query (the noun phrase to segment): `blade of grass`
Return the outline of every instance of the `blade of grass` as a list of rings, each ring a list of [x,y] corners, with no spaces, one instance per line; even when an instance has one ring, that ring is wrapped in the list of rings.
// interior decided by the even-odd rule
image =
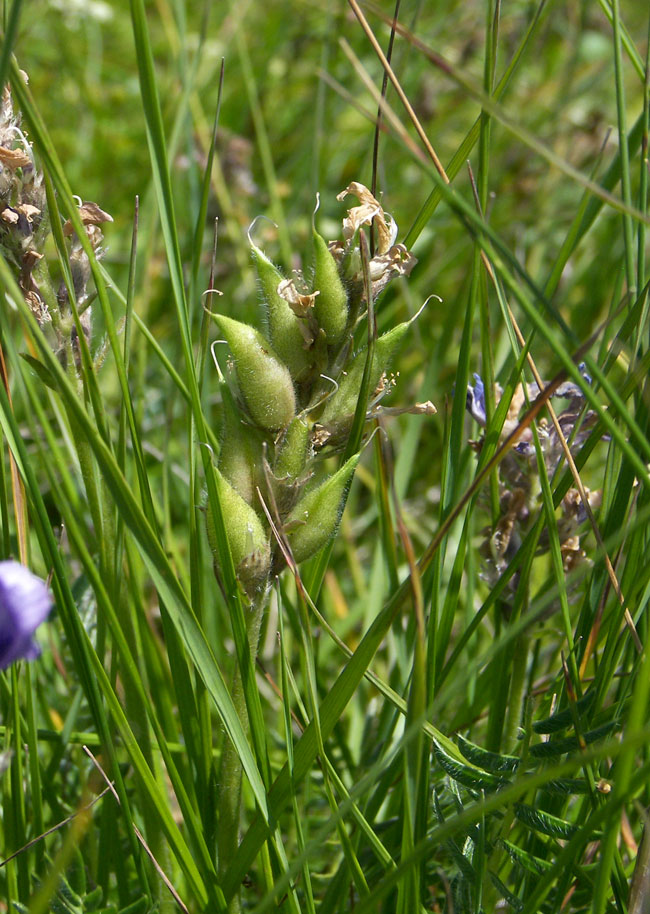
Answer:
[[[397,23],[396,30],[405,37],[437,67],[447,75],[489,114],[523,143],[574,181],[589,190],[591,194],[609,204],[612,208],[637,220],[646,223],[648,219],[646,215],[594,182],[561,158],[538,139],[533,133],[522,126],[519,121],[507,114],[500,105],[489,96],[468,76]],[[356,0],[348,0],[371,42],[383,66],[387,65],[376,42]],[[398,84],[392,70],[388,69],[391,80],[397,89]],[[388,110],[385,101],[379,101],[385,114]]]
[[[22,4],[22,0],[13,0],[10,7],[5,3],[3,7],[3,30],[4,32],[0,46],[0,92],[4,90],[9,71],[11,57],[15,45],[18,29]]]
[[[90,444],[120,513],[142,547],[142,556],[187,650],[214,700],[227,732],[237,748],[261,809],[265,809],[264,790],[240,722],[235,712],[220,671],[203,634],[197,624],[184,592],[170,565],[166,554],[120,472],[117,463],[105,443],[95,432],[88,416],[72,390],[61,366],[34,324],[34,318],[0,262],[0,270],[6,285],[32,331],[41,351],[41,356],[57,380],[61,394]]]
[[[191,401],[192,417],[199,441],[208,441],[195,368],[183,282],[183,274],[166,152],[166,147],[146,15],[143,0],[131,0],[131,17],[138,59],[141,92],[156,193],[158,198],[161,222],[167,254],[185,365],[186,382]],[[209,509],[213,516],[219,552],[219,562],[229,600],[233,630],[239,665],[241,670],[246,706],[258,764],[264,781],[269,782],[269,765],[261,704],[251,659],[244,615],[216,485],[216,481],[211,457],[206,448],[200,450],[207,484]],[[241,743],[237,748],[248,777],[252,775],[249,754]],[[259,782],[254,778],[256,799],[264,810],[265,804]]]
[[[632,192],[631,187],[630,164],[626,139],[627,135],[626,118],[626,104],[623,77],[621,26],[619,0],[612,0],[612,23],[613,29],[614,67],[619,144],[621,160],[621,183],[622,199],[632,209]],[[634,268],[634,244],[632,218],[629,211],[622,215],[625,256],[625,268],[628,291],[631,295],[635,296],[636,272]],[[639,225],[643,224],[640,220]]]
[[[148,891],[148,884],[142,865],[140,851],[131,829],[130,807],[123,782],[118,767],[108,724],[96,680],[91,672],[92,660],[87,643],[87,636],[78,615],[59,553],[58,546],[54,539],[33,470],[29,462],[25,448],[9,406],[4,388],[0,386],[0,419],[6,439],[33,500],[34,515],[33,520],[44,554],[54,569],[52,584],[63,623],[76,660],[76,666],[85,689],[94,718],[112,765],[113,776],[123,801],[123,811],[126,818],[128,832],[131,837],[131,849],[140,878],[143,890]],[[0,261],[0,273],[4,273],[6,268],[4,261]]]

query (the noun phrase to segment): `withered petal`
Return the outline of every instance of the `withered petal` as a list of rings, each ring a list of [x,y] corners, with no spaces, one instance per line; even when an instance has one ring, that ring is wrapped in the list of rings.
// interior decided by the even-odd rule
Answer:
[[[346,189],[337,195],[337,200],[341,201],[349,194],[356,196],[360,202],[360,206],[351,208],[348,212],[348,217],[343,220],[343,232],[346,239],[351,238],[362,224],[369,224],[374,220],[378,235],[377,244],[377,251],[380,255],[386,253],[394,242],[396,235],[396,227],[392,219],[390,227],[387,223],[383,208],[367,187],[359,182],[351,182]]]
[[[19,219],[19,215],[15,210],[10,207],[6,207],[0,214],[0,218],[5,222],[9,224],[16,224]]]
[[[37,207],[27,203],[24,203],[17,206],[17,210],[23,214],[27,219],[30,223],[33,222],[34,217],[41,214],[41,210]]]
[[[309,294],[301,294],[296,287],[293,279],[285,279],[280,282],[277,288],[277,294],[287,302],[298,317],[305,317],[313,307],[315,299],[319,291]]]
[[[22,262],[23,268],[29,272],[33,269],[34,265],[43,258],[44,255],[34,249],[29,249],[22,255]]]
[[[99,225],[106,222],[114,222],[113,217],[101,209],[96,203],[89,201],[84,201],[79,209],[79,215],[84,226],[95,225]],[[64,226],[64,235],[70,237],[74,232],[74,228],[68,219]]]
[[[32,164],[30,156],[25,153],[23,149],[10,149],[0,145],[0,161],[11,168],[25,167]]]
[[[382,254],[376,255],[370,262],[370,276],[373,281],[380,279],[388,272],[390,276],[399,275],[409,275],[413,268],[417,262],[417,258],[407,250],[403,244],[396,244]]]
[[[102,223],[114,221],[112,216],[104,211],[95,203],[91,201],[84,201],[79,211],[81,218],[84,224],[91,224],[98,225]]]

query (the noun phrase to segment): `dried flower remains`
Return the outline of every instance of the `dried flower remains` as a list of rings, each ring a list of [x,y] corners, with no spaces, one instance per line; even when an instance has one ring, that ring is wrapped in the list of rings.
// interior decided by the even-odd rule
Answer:
[[[537,454],[531,429],[525,429],[516,444],[500,463],[498,471],[500,516],[494,524],[484,529],[481,553],[484,559],[483,575],[490,586],[494,586],[517,551],[536,516],[541,496]],[[565,572],[589,561],[580,541],[585,534],[586,511],[577,489],[571,488],[561,502],[558,531]],[[586,408],[586,402],[580,387],[570,381],[559,386],[553,396],[555,400],[563,400],[566,404],[556,418],[572,454],[576,454],[590,433],[596,420],[596,414]],[[535,425],[545,469],[550,479],[564,460],[563,445],[554,425],[543,418]],[[520,385],[515,389],[501,433],[502,440],[518,426],[520,413],[526,402],[531,402],[541,393],[536,383]],[[484,383],[480,375],[474,374],[474,384],[467,386],[466,409],[482,428],[487,424]],[[601,498],[601,492],[586,489],[590,508],[598,508]],[[548,551],[548,532],[544,531],[539,541],[538,554]],[[502,393],[501,388],[495,384],[495,402],[499,403]],[[582,364],[581,370],[585,383],[592,383]],[[482,445],[480,441],[471,443],[479,451]],[[515,587],[516,577],[511,584]]]
[[[91,271],[89,258],[70,221],[64,223],[63,232],[68,244],[66,253],[72,279],[72,289],[68,289],[63,281],[55,288],[45,253],[51,227],[42,172],[36,166],[32,147],[21,127],[21,114],[14,111],[10,89],[7,85],[3,90],[0,105],[0,250],[13,272],[24,298],[43,330],[52,336],[52,346],[59,354],[62,361],[67,361],[69,349],[74,353],[75,363],[79,363],[77,331],[72,317],[69,298],[73,293],[84,335],[91,340],[91,313],[90,304],[93,292],[89,286]],[[101,225],[114,220],[95,203],[86,200],[79,205],[79,214],[95,257],[100,258],[103,254]]]

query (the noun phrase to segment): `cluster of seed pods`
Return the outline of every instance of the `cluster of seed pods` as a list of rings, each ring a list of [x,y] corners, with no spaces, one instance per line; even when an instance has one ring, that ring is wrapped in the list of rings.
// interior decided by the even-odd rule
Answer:
[[[299,275],[287,279],[251,240],[251,247],[263,300],[264,331],[224,315],[214,315],[220,334],[228,345],[231,359],[222,384],[222,423],[217,482],[232,557],[242,589],[252,598],[283,568],[289,555],[296,565],[315,555],[335,533],[359,456],[353,456],[331,475],[323,473],[324,457],[345,448],[357,406],[368,353],[365,345],[354,351],[355,332],[368,312],[368,295],[374,302],[393,276],[409,274],[416,260],[404,246],[395,242],[397,228],[367,188],[354,182],[337,199],[353,193],[360,201],[343,220],[343,240],[327,244],[314,227],[312,284]],[[386,388],[385,373],[411,322],[402,323],[376,339],[371,366],[367,416]],[[360,233],[371,224],[378,243],[363,267]],[[216,557],[214,522],[208,510],[207,527],[211,547]]]

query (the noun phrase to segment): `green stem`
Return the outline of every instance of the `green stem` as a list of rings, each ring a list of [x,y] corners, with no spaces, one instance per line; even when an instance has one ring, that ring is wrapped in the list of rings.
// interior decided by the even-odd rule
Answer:
[[[524,632],[516,641],[512,652],[513,656],[509,698],[504,733],[503,745],[506,752],[511,752],[518,744],[517,736],[521,723],[523,702],[526,680],[527,660],[529,655],[528,650],[530,639]]]
[[[226,737],[222,751],[217,806],[219,813],[217,845],[219,876],[223,875],[229,867],[239,846],[242,790],[242,767],[240,758],[230,740]],[[266,589],[253,600],[247,619],[247,630],[252,663],[254,663],[257,653],[261,624],[266,603]],[[248,730],[248,718],[240,668],[237,663],[234,673],[231,696],[235,708],[245,730]],[[241,908],[239,894],[235,894],[228,905],[228,914],[239,914]]]
[[[103,559],[103,529],[101,503],[97,478],[91,448],[72,413],[68,409],[67,416],[75,445],[87,500],[100,554]]]

